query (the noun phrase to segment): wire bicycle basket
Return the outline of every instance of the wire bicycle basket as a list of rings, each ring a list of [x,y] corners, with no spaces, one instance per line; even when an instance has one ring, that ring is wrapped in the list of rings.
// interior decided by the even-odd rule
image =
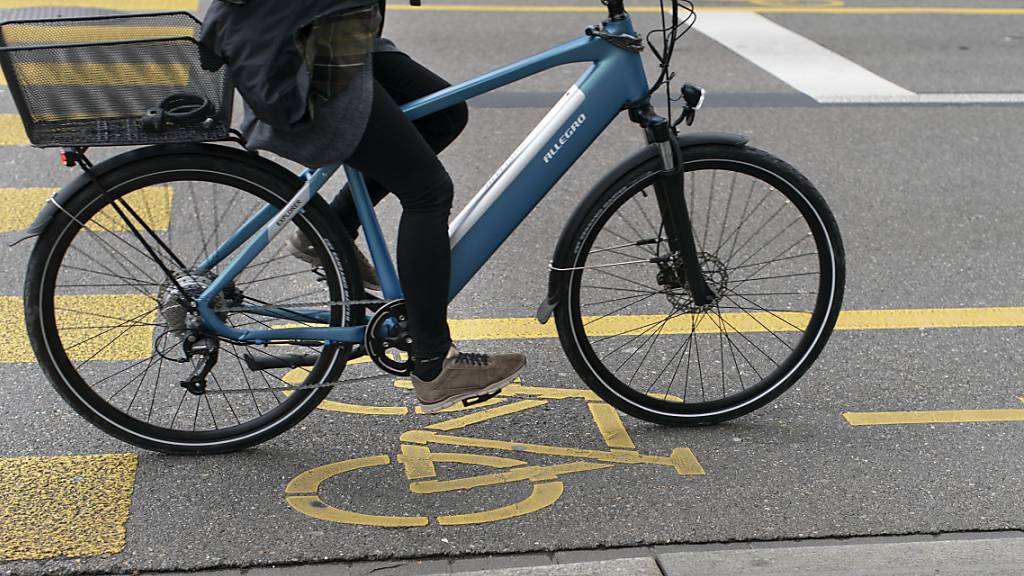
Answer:
[[[0,64],[31,144],[38,147],[129,146],[163,143],[229,140],[234,88],[221,61],[197,41],[202,23],[186,11],[77,18],[9,21],[0,24]]]

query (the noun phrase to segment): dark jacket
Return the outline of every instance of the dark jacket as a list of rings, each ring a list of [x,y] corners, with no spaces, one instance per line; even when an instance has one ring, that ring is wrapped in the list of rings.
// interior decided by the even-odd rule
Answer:
[[[218,0],[213,3],[204,23],[201,41],[225,61],[246,104],[246,117],[240,127],[252,148],[265,149],[308,166],[317,167],[342,160],[348,156],[361,137],[370,109],[373,85],[371,53],[378,46],[390,44],[376,38],[382,27],[381,0],[290,0],[286,3],[273,0]]]

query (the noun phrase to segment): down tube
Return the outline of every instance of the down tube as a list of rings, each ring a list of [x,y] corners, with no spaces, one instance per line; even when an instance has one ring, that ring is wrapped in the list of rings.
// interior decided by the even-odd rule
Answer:
[[[622,66],[596,66],[591,68],[563,97],[456,219],[449,229],[452,246],[452,271],[449,300],[453,300],[482,266],[619,113],[626,102],[632,101],[626,91],[628,83],[607,76],[617,71],[623,73]]]

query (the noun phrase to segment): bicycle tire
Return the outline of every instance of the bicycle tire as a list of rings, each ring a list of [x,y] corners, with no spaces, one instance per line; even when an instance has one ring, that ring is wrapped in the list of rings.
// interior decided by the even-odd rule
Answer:
[[[656,274],[662,271],[651,259],[664,258],[662,231],[653,186],[662,163],[654,153],[641,158],[608,185],[594,190],[565,229],[553,266],[566,272],[555,273],[555,292],[563,296],[554,311],[561,345],[577,373],[594,392],[618,409],[637,418],[667,425],[707,425],[737,418],[767,404],[793,385],[810,367],[826,345],[841,309],[845,280],[844,250],[839,230],[829,207],[814,186],[790,164],[752,147],[708,144],[682,148],[687,200],[703,269],[713,289],[722,295],[711,309],[698,310],[684,289],[673,288]],[[810,263],[811,254],[779,254],[768,265],[802,271],[758,277],[763,268],[753,248],[745,261],[735,267],[756,237],[782,212],[792,217],[790,228],[801,222],[813,244],[816,264]],[[611,293],[611,302],[580,302],[587,275],[621,283],[614,286],[594,286],[594,293]],[[809,242],[785,228],[758,250],[795,238],[798,251],[808,249]],[[639,232],[641,223],[652,229],[654,243],[633,245],[626,242],[630,230]],[[743,227],[765,203],[777,210],[770,219],[762,213],[757,216],[764,221],[753,235]],[[710,359],[714,373],[701,369],[701,344],[714,346],[716,337],[720,348]],[[650,311],[661,309],[661,299],[669,305],[668,313],[635,314],[618,307],[621,302]],[[660,339],[669,348],[682,341],[672,355],[659,350],[650,369],[642,370]],[[585,314],[583,308],[594,305],[617,306],[610,315]],[[740,294],[736,291],[749,282],[772,287],[766,292]],[[709,397],[710,377],[721,374],[721,397]],[[632,201],[640,204],[635,223],[627,219],[624,208]],[[758,370],[759,365],[767,365],[776,349],[786,356],[768,370]],[[737,194],[737,181],[752,182],[741,212],[742,188]],[[739,227],[727,234],[729,213],[741,214]],[[700,389],[691,388],[691,363],[695,357]],[[617,350],[602,347],[614,337],[628,342]],[[673,389],[685,358],[685,384]],[[652,375],[650,387],[635,379],[640,373]],[[625,261],[601,267],[601,257]],[[754,297],[793,304],[759,304]],[[594,242],[612,237],[612,249]],[[717,182],[732,183],[728,195]],[[694,190],[710,180],[709,192]],[[630,223],[625,229],[611,230],[622,221]],[[729,280],[744,268],[745,278]],[[668,361],[658,370],[657,358]],[[611,266],[622,266],[617,272],[608,272]],[[637,242],[651,242],[653,238],[638,238]],[[756,382],[744,383],[745,374]]]
[[[167,229],[160,233],[173,251],[178,219],[187,222],[188,209],[195,210],[197,224],[204,220],[198,209],[208,208],[210,196],[227,187],[237,191],[224,202],[213,200],[213,227],[230,215],[244,220],[245,208],[272,204],[281,209],[302,185],[301,180],[266,160],[222,146],[190,145],[144,149],[127,154],[132,160],[115,159],[94,169],[106,192],[90,181],[68,199],[39,237],[30,257],[25,286],[25,312],[29,339],[40,365],[57,391],[76,412],[108,434],[144,449],[173,454],[203,454],[232,452],[267,441],[297,424],[331,392],[329,387],[288,390],[260,372],[268,390],[251,386],[261,378],[254,372],[247,373],[236,347],[230,359],[223,344],[205,398],[213,425],[199,426],[202,395],[195,395],[196,416],[191,430],[175,428],[175,420],[191,394],[173,381],[174,362],[165,362],[172,348],[161,349],[161,337],[171,341],[180,334],[171,330],[159,297],[152,322],[131,321],[125,330],[152,330],[153,341],[147,365],[130,404],[115,405],[115,394],[106,400],[98,390],[108,383],[97,378],[108,370],[115,375],[127,361],[119,358],[81,361],[86,352],[70,351],[62,339],[86,327],[68,326],[66,302],[83,292],[91,298],[114,291],[140,300],[153,299],[154,284],[146,282],[144,250],[124,247],[136,240],[124,230],[118,231],[100,216],[110,217],[109,206],[111,200],[145,198],[155,190],[168,189]],[[343,234],[322,198],[317,197],[288,226],[297,227],[310,238],[322,262],[318,270],[287,255],[279,257],[277,266],[300,271],[288,276],[251,277],[245,290],[283,291],[271,282],[289,285],[284,289],[300,290],[315,281],[327,285],[320,291],[332,301],[361,299],[363,291],[350,238]],[[318,348],[302,348],[321,354],[304,378],[288,385],[319,384],[337,379],[352,346],[326,345]],[[171,423],[143,420],[134,404],[156,364],[148,415],[171,411],[155,407],[157,396],[183,394]],[[121,249],[139,261],[122,267],[98,267],[87,274],[70,262],[102,262],[102,245],[112,245],[110,256]],[[228,387],[218,398],[213,386],[221,390],[221,378],[244,378],[255,407],[232,405]],[[330,306],[330,326],[343,326],[364,315],[361,306]],[[213,406],[226,403],[237,422],[228,421],[222,429],[217,423]],[[197,257],[217,245],[218,231],[196,248]],[[105,278],[103,283],[68,284],[64,277]],[[118,319],[117,312],[102,310],[78,317]],[[154,209],[148,204],[138,212],[152,222]],[[247,324],[267,324],[266,319],[258,317]],[[115,287],[118,278],[136,279]],[[87,249],[93,244],[100,247],[92,255]],[[187,234],[180,244],[191,246]],[[118,348],[113,339],[106,350]],[[265,412],[260,409],[261,402],[270,405]],[[286,241],[287,228],[278,238]],[[166,280],[157,292],[167,289]],[[215,372],[226,365],[227,371]]]

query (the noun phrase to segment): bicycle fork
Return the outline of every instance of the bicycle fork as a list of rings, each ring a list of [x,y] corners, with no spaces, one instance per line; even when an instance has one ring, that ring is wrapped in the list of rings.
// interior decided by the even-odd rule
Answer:
[[[648,104],[646,108],[631,110],[631,118],[645,128],[649,142],[658,146],[664,168],[655,182],[655,193],[670,253],[664,257],[664,263],[672,273],[661,282],[668,288],[680,288],[684,285],[689,291],[696,307],[701,308],[711,304],[718,298],[706,282],[702,269],[685,196],[684,169],[674,127],[664,118],[655,114]]]

